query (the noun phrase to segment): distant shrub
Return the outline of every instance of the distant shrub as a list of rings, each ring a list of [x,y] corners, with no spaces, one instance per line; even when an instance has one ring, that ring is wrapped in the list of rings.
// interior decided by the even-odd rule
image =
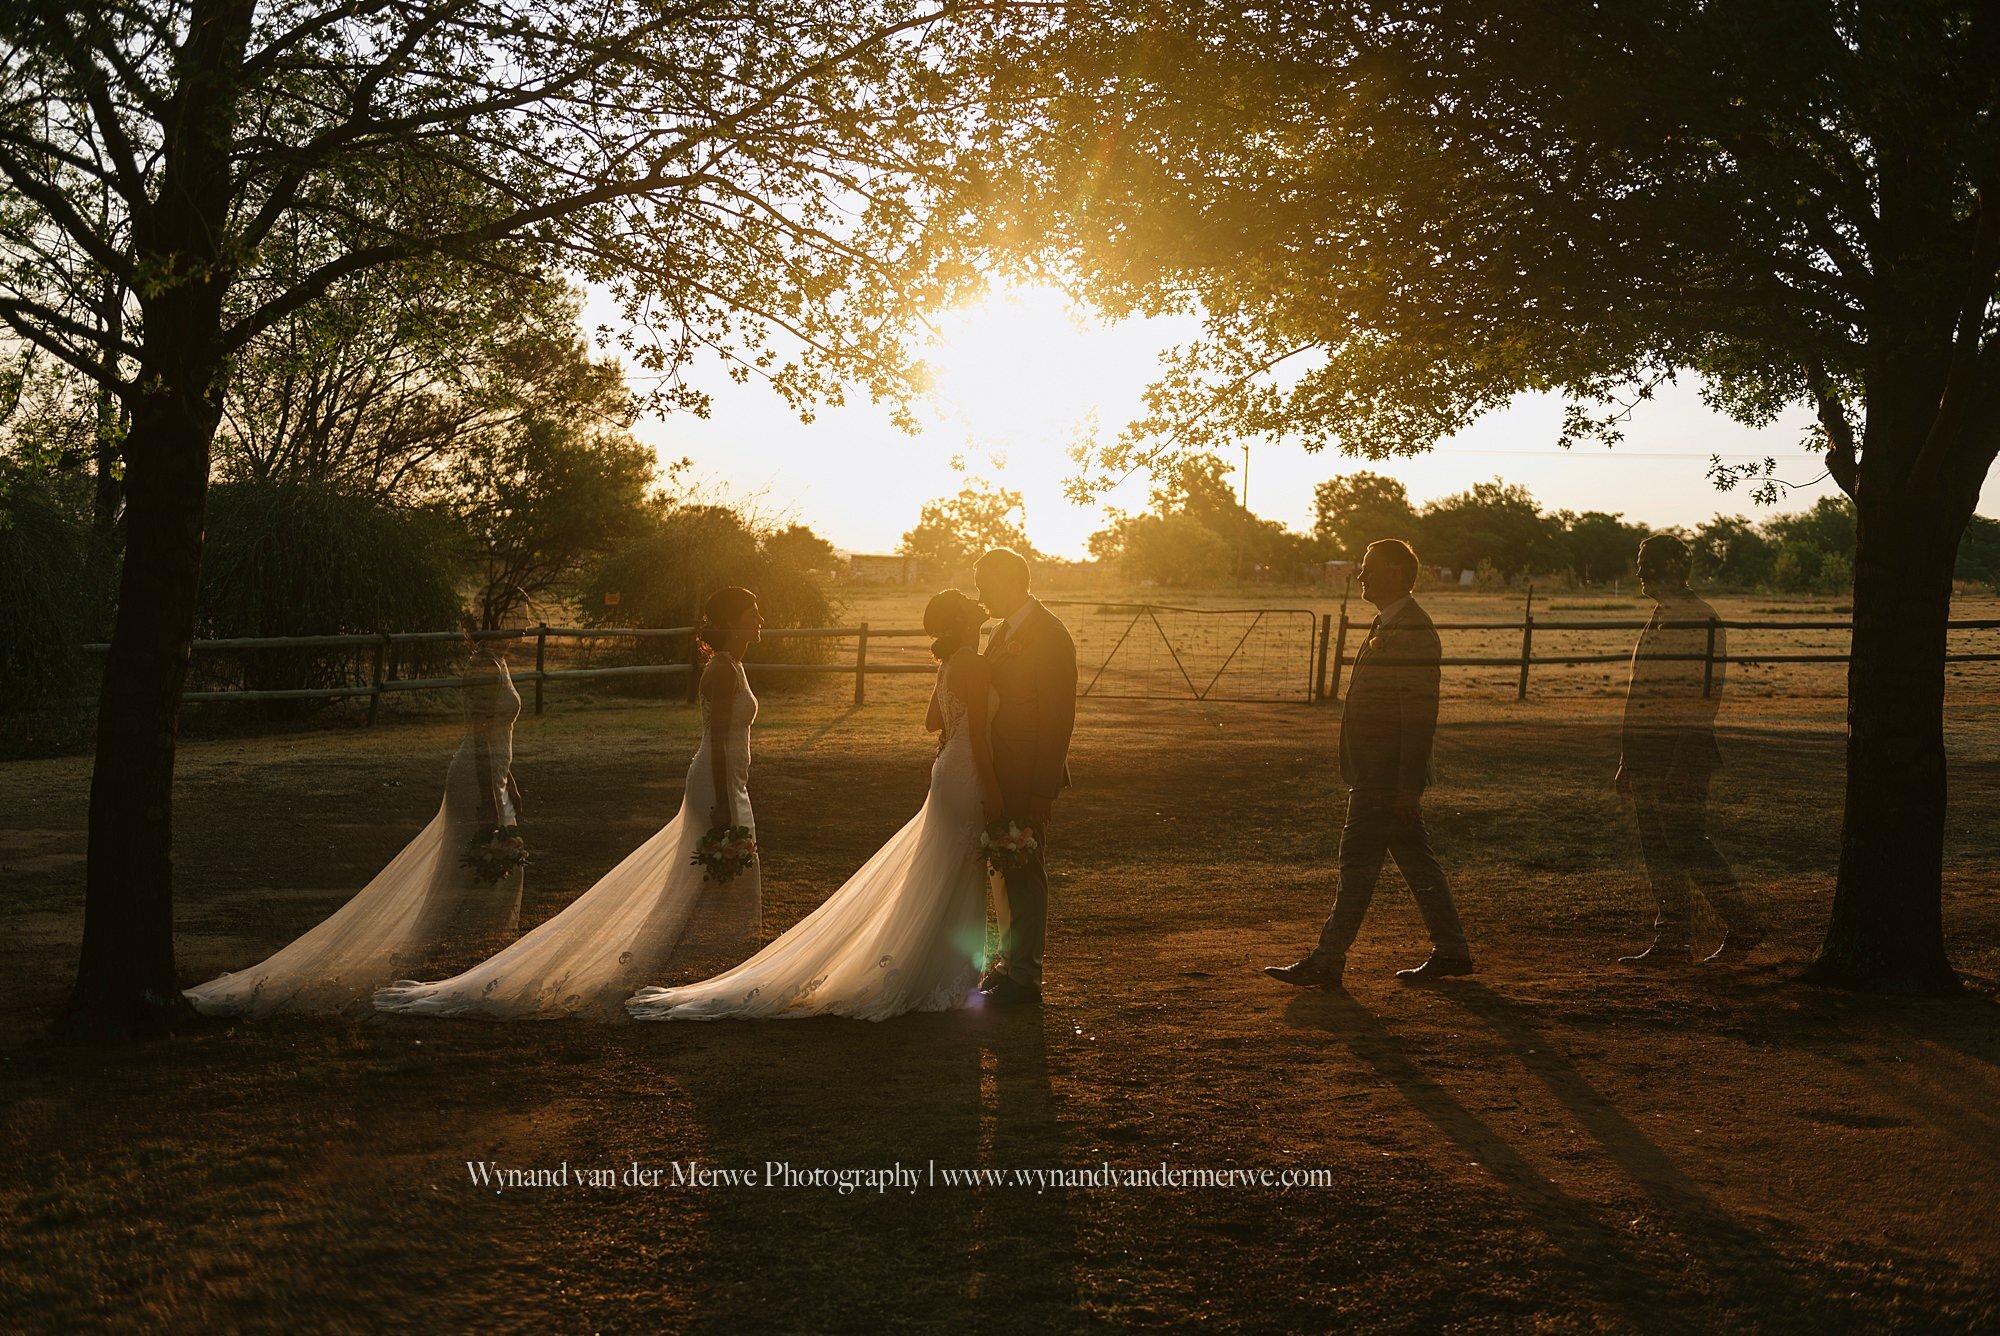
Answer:
[[[587,574],[580,591],[581,615],[592,626],[674,627],[695,625],[708,594],[724,586],[742,586],[755,592],[768,627],[827,627],[835,614],[815,577],[792,559],[792,543],[771,543],[735,510],[714,504],[671,508],[631,540],[605,557]],[[758,650],[755,657],[770,662],[813,662],[825,658],[829,648],[823,639],[776,640]],[[633,662],[667,662],[686,652],[685,645],[643,642],[628,655]]]
[[[377,497],[307,484],[252,480],[217,483],[211,491],[197,622],[197,638],[249,638],[451,630],[458,625],[465,607],[460,591],[465,544],[451,518],[440,511],[392,504]],[[204,656],[196,661],[206,685],[240,685],[248,690],[338,686],[353,681],[364,649],[249,649],[223,658]],[[412,669],[440,666],[452,651],[441,647],[405,665]],[[319,702],[276,702],[275,713],[292,714],[318,707]]]
[[[37,476],[0,464],[8,470],[0,479],[0,703],[0,750],[15,754],[62,748],[87,736],[94,707],[95,664],[78,646],[105,633],[111,571],[93,569],[87,494],[67,479]]]

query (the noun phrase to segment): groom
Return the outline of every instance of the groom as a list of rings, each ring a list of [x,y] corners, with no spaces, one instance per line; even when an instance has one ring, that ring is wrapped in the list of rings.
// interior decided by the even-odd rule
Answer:
[[[1413,894],[1434,946],[1425,963],[1396,973],[1407,982],[1470,974],[1473,964],[1445,875],[1432,852],[1422,816],[1422,793],[1432,777],[1432,751],[1439,704],[1441,642],[1430,618],[1411,596],[1420,567],[1409,544],[1391,538],[1369,544],[1359,573],[1363,597],[1380,610],[1352,667],[1341,722],[1338,764],[1349,791],[1346,820],[1340,839],[1337,896],[1314,949],[1297,964],[1265,967],[1270,977],[1295,986],[1341,987],[1346,956],[1371,901],[1385,856],[1393,855]]]
[[[1001,623],[988,640],[985,652],[998,702],[990,721],[991,748],[1004,811],[988,819],[1004,818],[1034,832],[1038,845],[1022,866],[1005,871],[1000,954],[980,983],[987,1001],[1000,1005],[1040,1003],[1049,888],[1044,856],[1054,799],[1070,782],[1065,758],[1074,726],[1077,673],[1074,644],[1064,624],[1030,594],[1030,568],[1021,554],[1002,547],[988,552],[975,563],[974,577],[982,603]]]

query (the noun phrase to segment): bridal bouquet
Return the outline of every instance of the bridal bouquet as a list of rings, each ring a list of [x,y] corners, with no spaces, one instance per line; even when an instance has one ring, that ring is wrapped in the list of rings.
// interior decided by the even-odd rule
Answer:
[[[699,839],[697,849],[691,861],[705,869],[706,879],[719,884],[726,883],[750,866],[755,860],[757,847],[749,827],[738,825],[711,829]]]
[[[490,885],[496,884],[529,861],[529,854],[519,828],[513,825],[503,825],[483,830],[474,836],[462,853],[459,862],[461,866],[472,869],[478,879]]]
[[[981,833],[979,853],[990,869],[1001,874],[1027,866],[1030,855],[1038,848],[1038,842],[1031,829],[1024,829],[1016,823],[1004,818],[988,824]]]

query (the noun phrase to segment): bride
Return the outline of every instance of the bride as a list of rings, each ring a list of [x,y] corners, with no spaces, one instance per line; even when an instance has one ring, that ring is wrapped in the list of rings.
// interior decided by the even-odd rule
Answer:
[[[585,1012],[613,1018],[619,1004],[641,980],[670,971],[713,970],[743,959],[761,939],[761,891],[756,861],[725,883],[713,883],[693,860],[700,838],[712,828],[755,827],[747,789],[750,731],[758,707],[741,663],[744,650],[758,642],[762,619],[754,593],[731,586],[712,595],[705,605],[699,638],[712,653],[699,683],[703,731],[678,814],[568,907],[483,963],[455,977],[431,983],[403,980],[374,994],[374,1006],[385,1012],[501,1018],[549,1018]]]
[[[470,659],[461,696],[466,731],[447,772],[445,793],[437,814],[372,880],[335,913],[262,962],[184,991],[196,1010],[208,1015],[260,1017],[280,1012],[328,1013],[365,1008],[371,992],[398,975],[476,948],[482,955],[515,935],[523,883],[519,865],[490,881],[460,861],[481,831],[503,844],[514,838],[500,833],[519,825],[520,790],[512,775],[512,730],[522,704],[507,669],[504,643],[481,639],[469,624],[465,641]]]
[[[829,1014],[876,1021],[910,1011],[936,1011],[963,1007],[977,986],[984,943],[987,875],[979,840],[985,824],[1003,810],[986,731],[991,702],[990,670],[976,648],[986,609],[963,593],[950,589],[931,598],[923,618],[940,662],[926,726],[943,735],[926,801],[920,811],[820,907],[749,960],[712,978],[689,986],[642,989],[625,1004],[637,1019],[793,1018]]]

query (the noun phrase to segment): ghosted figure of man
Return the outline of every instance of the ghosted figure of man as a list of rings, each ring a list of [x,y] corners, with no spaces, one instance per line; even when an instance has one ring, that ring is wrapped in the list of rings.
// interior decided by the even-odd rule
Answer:
[[[1416,556],[1408,543],[1390,538],[1370,544],[1359,572],[1363,597],[1379,610],[1352,668],[1342,713],[1338,752],[1341,776],[1350,789],[1340,846],[1338,883],[1334,905],[1313,951],[1293,965],[1265,967],[1269,976],[1296,986],[1340,987],[1347,955],[1371,901],[1385,856],[1393,855],[1417,903],[1433,943],[1433,953],[1422,965],[1396,972],[1406,982],[1472,974],[1471,956],[1445,875],[1432,853],[1422,815],[1422,795],[1433,774],[1432,751],[1439,706],[1441,644],[1430,618],[1411,596],[1419,569]]]
[[[1746,902],[1733,870],[1706,833],[1706,812],[1709,781],[1722,762],[1714,733],[1722,685],[1722,662],[1709,660],[1709,634],[1717,614],[1689,588],[1690,552],[1682,539],[1654,534],[1639,546],[1638,565],[1642,591],[1657,604],[1634,649],[1623,725],[1621,758],[1613,785],[1633,805],[1649,882],[1658,905],[1654,941],[1647,949],[1620,961],[1644,966],[1688,964],[1693,957],[1689,918],[1693,893],[1698,887],[1721,919],[1726,937],[1708,960],[1744,955],[1763,939],[1764,927]],[[1727,657],[1723,629],[1715,625],[1714,660]]]

